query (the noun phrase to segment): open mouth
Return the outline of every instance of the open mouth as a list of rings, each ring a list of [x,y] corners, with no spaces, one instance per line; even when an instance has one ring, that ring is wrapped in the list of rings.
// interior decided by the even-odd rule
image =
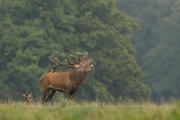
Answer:
[[[93,65],[92,62],[90,62],[90,66],[92,69]]]

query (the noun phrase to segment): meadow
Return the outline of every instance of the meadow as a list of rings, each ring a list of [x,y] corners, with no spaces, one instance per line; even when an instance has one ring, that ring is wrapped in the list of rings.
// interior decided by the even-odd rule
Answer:
[[[1,103],[0,106],[0,120],[180,120],[180,102],[167,103],[157,104],[148,102],[144,103],[124,102],[126,103],[117,103],[93,102],[86,102],[64,101],[60,101],[62,102],[45,105],[43,105],[40,103],[26,104],[21,102]]]

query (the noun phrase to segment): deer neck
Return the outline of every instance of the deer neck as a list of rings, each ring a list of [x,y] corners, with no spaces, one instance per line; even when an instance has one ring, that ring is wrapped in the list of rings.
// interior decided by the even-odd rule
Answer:
[[[83,82],[86,78],[87,76],[87,72],[77,70],[73,70],[72,72],[71,70],[70,76],[70,80],[76,85],[74,86],[78,86],[83,83]]]

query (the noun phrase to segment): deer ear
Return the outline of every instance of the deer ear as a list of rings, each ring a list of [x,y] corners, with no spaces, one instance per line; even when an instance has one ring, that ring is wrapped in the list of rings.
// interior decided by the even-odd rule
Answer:
[[[26,94],[21,93],[22,96],[25,97],[26,97]]]
[[[25,92],[21,90],[21,94],[24,98],[26,95],[26,93]]]

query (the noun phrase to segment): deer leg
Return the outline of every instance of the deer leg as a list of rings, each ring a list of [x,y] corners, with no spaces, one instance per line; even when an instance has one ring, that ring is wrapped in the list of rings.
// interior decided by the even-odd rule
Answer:
[[[76,91],[76,89],[73,90],[68,94],[67,99],[69,100],[73,100],[74,98],[74,94]]]
[[[67,97],[67,100],[70,100],[70,95],[68,93]]]
[[[46,103],[50,101],[54,95],[56,91],[57,90],[52,89],[52,92],[48,94],[46,101]]]
[[[42,100],[42,104],[44,104],[46,99],[47,93],[47,91],[43,91],[42,93],[43,95]]]
[[[73,100],[74,98],[74,94],[72,94],[71,96],[70,94],[70,99],[68,100]]]

